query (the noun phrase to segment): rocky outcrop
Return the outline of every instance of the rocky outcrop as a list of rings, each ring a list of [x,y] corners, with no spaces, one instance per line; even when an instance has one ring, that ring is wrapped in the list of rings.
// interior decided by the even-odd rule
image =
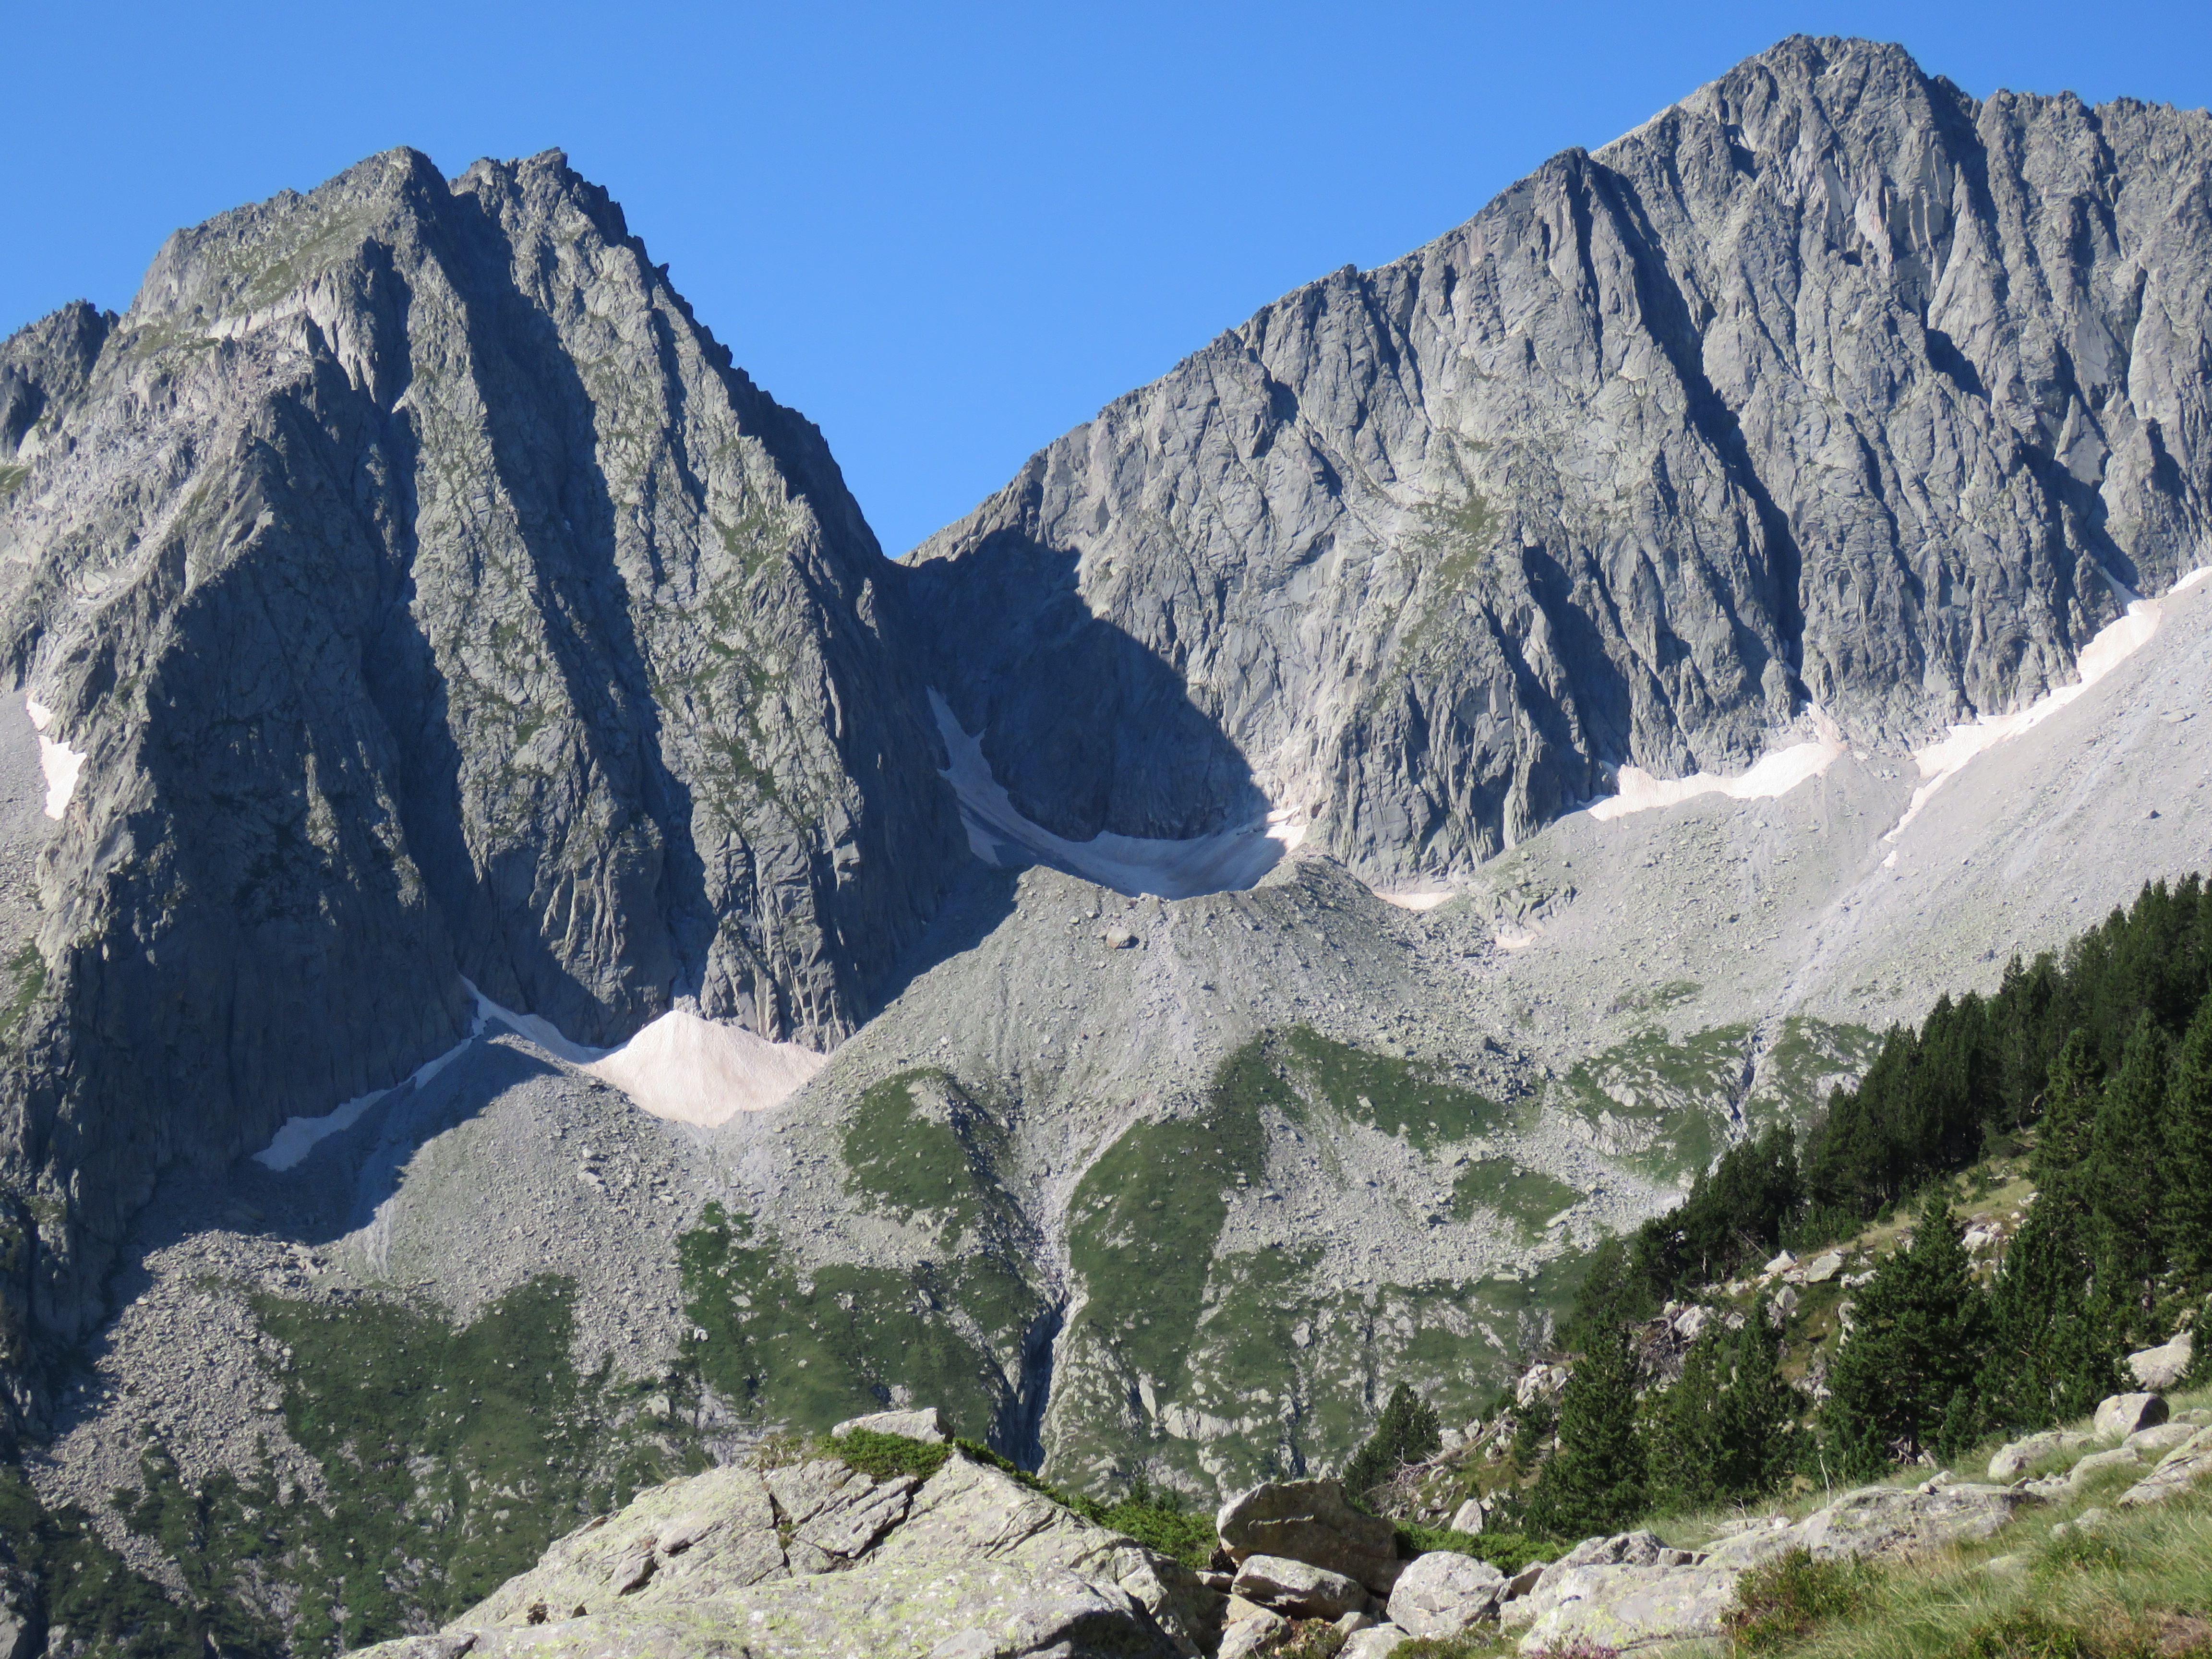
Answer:
[[[2164,1345],[2130,1353],[2125,1362],[2130,1374],[2142,1389],[2157,1393],[2177,1387],[2191,1370],[2193,1359],[2193,1337],[2191,1332],[2184,1329]]]
[[[1079,1517],[1003,1474],[956,1455],[929,1479],[872,1480],[834,1459],[807,1458],[769,1467],[724,1468],[659,1487],[556,1544],[537,1568],[512,1580],[436,1636],[364,1650],[384,1659],[428,1655],[684,1656],[738,1648],[759,1659],[815,1659],[825,1655],[994,1659],[1051,1655],[1065,1659],[1164,1659],[1196,1654],[1218,1626],[1218,1606],[1186,1569]]]
[[[1263,1484],[1231,1499],[1218,1510],[1215,1527],[1223,1548],[1239,1564],[1256,1555],[1284,1557],[1345,1576],[1379,1595],[1389,1595],[1403,1565],[1395,1553],[1395,1529],[1390,1522],[1352,1508],[1335,1479]]]
[[[885,969],[919,932],[963,850],[907,659],[898,586],[815,428],[758,392],[695,319],[608,198],[552,154],[444,179],[416,153],[394,150],[315,190],[240,210],[172,238],[123,318],[74,307],[0,344],[0,653],[47,742],[80,760],[40,866],[41,986],[15,1030],[0,1092],[0,1184],[21,1195],[35,1233],[3,1293],[57,1339],[84,1330],[114,1238],[160,1168],[179,1158],[218,1165],[265,1142],[278,1122],[395,1083],[468,1033],[473,986],[586,1044],[615,1043],[672,1006],[822,1048],[872,1013]]]
[[[1267,804],[1310,821],[1310,837],[1371,879],[1462,872],[1639,767],[1662,777],[1739,769],[1814,704],[1863,744],[1900,744],[2069,681],[2084,641],[2118,613],[2124,587],[2157,592],[2195,564],[2212,515],[2212,394],[2192,341],[2212,283],[2212,224],[2198,191],[2212,140],[2204,112],[2001,93],[1978,102],[1887,45],[1796,38],[1759,55],[1598,152],[1567,151],[1431,246],[1371,272],[1346,268],[1296,291],[1036,454],[1007,487],[913,556],[944,648],[932,677],[1022,811],[1058,835],[1189,836],[1238,823]]]

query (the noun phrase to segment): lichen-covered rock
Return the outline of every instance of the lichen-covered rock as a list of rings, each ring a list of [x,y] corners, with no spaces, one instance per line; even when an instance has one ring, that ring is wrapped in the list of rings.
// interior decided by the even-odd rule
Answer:
[[[1423,1553],[1407,1565],[1391,1592],[1387,1609],[1390,1622],[1415,1637],[1453,1638],[1480,1623],[1495,1619],[1498,1604],[1509,1581],[1500,1571],[1490,1564],[1458,1552],[1437,1551]]]
[[[2039,1432],[2004,1445],[1992,1456],[1986,1471],[1991,1481],[2014,1480],[2039,1461],[2094,1442],[2094,1437],[2082,1431],[2054,1430]]]
[[[595,1522],[557,1542],[539,1563],[446,1627],[437,1652],[398,1643],[370,1650],[383,1659],[457,1659],[458,1653],[669,1658],[738,1647],[762,1659],[860,1658],[1016,1659],[1017,1655],[1194,1656],[1218,1627],[1218,1605],[1184,1568],[1080,1518],[997,1471],[956,1456],[926,1483],[902,1476],[878,1483],[832,1459],[810,1459],[764,1469],[726,1468],[649,1490],[618,1515]]]
[[[1553,1650],[1577,1644],[1599,1646],[1621,1652],[1663,1643],[1716,1638],[1722,1634],[1721,1617],[1735,1599],[1738,1574],[1733,1571],[1698,1566],[1590,1565],[1548,1571],[1535,1595],[1535,1620],[1521,1638],[1518,1650],[1526,1655]]]
[[[841,1437],[856,1430],[904,1437],[928,1443],[940,1443],[949,1437],[939,1410],[934,1407],[919,1409],[883,1412],[843,1420],[831,1429],[832,1437]]]
[[[1378,1595],[1389,1595],[1403,1565],[1396,1555],[1392,1523],[1353,1509],[1345,1497],[1340,1484],[1331,1478],[1263,1484],[1231,1499],[1219,1509],[1215,1527],[1223,1547],[1239,1563],[1255,1553],[1285,1557],[1352,1577]]]
[[[1949,1485],[1932,1481],[1918,1487],[1873,1486],[1850,1491],[1807,1519],[1801,1528],[1804,1546],[1817,1559],[1885,1553],[1911,1554],[1954,1541],[1985,1538],[2009,1522],[2027,1496],[2010,1488],[1978,1485]]]
[[[1369,1594],[1355,1578],[1284,1557],[1255,1554],[1240,1563],[1233,1582],[1233,1594],[1255,1604],[1295,1618],[1336,1620],[1347,1613],[1364,1611]]]
[[[2100,1439],[2120,1440],[2142,1429],[2165,1423],[2170,1410],[2163,1396],[2149,1392],[2136,1392],[2108,1397],[2098,1404],[2093,1421],[2093,1431]]]
[[[2120,1496],[2117,1501],[2120,1505],[2131,1507],[2162,1502],[2187,1489],[2212,1472],[2212,1428],[2204,1428],[2182,1444],[2168,1451],[2149,1474]]]
[[[2130,1374],[2142,1389],[2160,1393],[2178,1386],[2189,1370],[2193,1360],[2193,1335],[2185,1329],[2163,1345],[2130,1353],[2125,1362]]]

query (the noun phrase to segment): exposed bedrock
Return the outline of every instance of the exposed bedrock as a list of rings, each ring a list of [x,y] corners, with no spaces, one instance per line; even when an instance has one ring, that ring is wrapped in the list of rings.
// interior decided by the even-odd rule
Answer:
[[[472,1006],[460,979],[589,1044],[615,1043],[679,1000],[772,1037],[828,1047],[874,1011],[884,969],[918,934],[964,850],[919,683],[905,680],[896,583],[814,427],[759,392],[691,316],[607,198],[552,155],[445,179],[404,149],[172,238],[121,319],[73,307],[0,345],[0,641],[10,681],[82,769],[39,857],[36,915],[5,944],[17,1006],[0,1089],[0,1182],[21,1199],[1,1248],[20,1362],[23,1313],[62,1340],[87,1328],[112,1241],[161,1168],[182,1158],[215,1166],[264,1143],[279,1121],[391,1084],[467,1034]]]
[[[1948,721],[2011,708],[2070,678],[2077,652],[2133,589],[2155,592],[2203,560],[2212,467],[2203,319],[2212,276],[2212,120],[2202,112],[2000,93],[1978,103],[1891,46],[1796,38],[1758,56],[1599,152],[1567,151],[1432,245],[1373,272],[1345,269],[1291,295],[1036,455],[1007,487],[911,557],[939,647],[932,677],[1021,811],[1061,837],[1198,836],[1249,819],[1254,794],[1311,816],[1313,840],[1372,878],[1460,872],[1610,786],[1624,763],[1666,776],[1739,769],[1814,703],[1863,744],[1909,744]]]

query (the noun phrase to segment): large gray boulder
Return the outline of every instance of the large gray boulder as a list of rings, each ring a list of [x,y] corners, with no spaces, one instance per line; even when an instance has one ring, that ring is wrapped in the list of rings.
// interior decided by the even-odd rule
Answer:
[[[1346,1613],[1364,1612],[1369,1602],[1368,1594],[1358,1579],[1288,1558],[1255,1553],[1241,1562],[1232,1581],[1232,1594],[1274,1612],[1298,1619],[1337,1620]]]
[[[2010,1522],[2020,1506],[2031,1499],[2012,1488],[1978,1485],[1953,1485],[1932,1481],[1917,1487],[1869,1486],[1847,1492],[1807,1519],[1799,1529],[1805,1548],[1817,1559],[1922,1553],[1951,1542],[1985,1538]]]
[[[1577,1644],[1622,1652],[1669,1643],[1717,1638],[1723,1632],[1722,1616],[1735,1601],[1738,1572],[1705,1566],[1589,1565],[1548,1571],[1533,1596],[1534,1620],[1518,1642],[1524,1655],[1555,1651]]]
[[[2150,1474],[2124,1493],[2117,1501],[2123,1506],[2134,1507],[2163,1502],[2191,1487],[2212,1472],[2212,1428],[2202,1428],[2189,1440],[2166,1452]]]
[[[1390,1622],[1415,1637],[1451,1638],[1497,1617],[1497,1607],[1509,1581],[1500,1571],[1490,1564],[1460,1553],[1438,1551],[1424,1553],[1407,1565],[1390,1594],[1387,1610]]]
[[[1389,1595],[1403,1567],[1395,1553],[1392,1523],[1353,1509],[1334,1478],[1260,1485],[1228,1501],[1218,1512],[1216,1528],[1224,1549],[1237,1562],[1257,1553],[1285,1557],[1352,1577],[1378,1595]]]
[[[1079,1517],[999,1472],[957,1455],[926,1482],[902,1476],[878,1483],[833,1460],[812,1459],[764,1469],[731,1467],[649,1490],[618,1515],[596,1521],[556,1543],[539,1563],[447,1626],[439,1655],[636,1656],[674,1659],[726,1647],[763,1659],[806,1659],[843,1652],[901,1659],[1191,1659],[1218,1630],[1218,1604],[1186,1569]],[[368,1650],[383,1659],[432,1659],[418,1647],[396,1643]]]
[[[2120,1440],[2144,1428],[2165,1423],[2170,1412],[2164,1397],[2151,1392],[2136,1392],[2108,1397],[2098,1404],[2093,1421],[2094,1433],[2103,1440]]]
[[[2039,1432],[2006,1444],[1992,1455],[1986,1472],[1992,1481],[2008,1481],[2016,1479],[2033,1465],[2048,1458],[2093,1443],[2095,1437],[2080,1431],[2057,1430]]]
[[[2184,1330],[2163,1345],[2130,1353],[2125,1360],[2129,1370],[2141,1389],[2160,1393],[2178,1387],[2189,1370],[2193,1360],[2193,1339],[2191,1332]]]

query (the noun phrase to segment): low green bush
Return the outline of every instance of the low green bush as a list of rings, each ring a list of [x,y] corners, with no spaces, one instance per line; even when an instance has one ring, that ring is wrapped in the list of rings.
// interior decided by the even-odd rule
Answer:
[[[1877,1577],[1875,1569],[1860,1560],[1817,1560],[1801,1548],[1745,1573],[1738,1586],[1736,1603],[1723,1616],[1723,1622],[1739,1656],[1771,1652],[1810,1632],[1824,1620],[1851,1617],[1861,1609]]]

